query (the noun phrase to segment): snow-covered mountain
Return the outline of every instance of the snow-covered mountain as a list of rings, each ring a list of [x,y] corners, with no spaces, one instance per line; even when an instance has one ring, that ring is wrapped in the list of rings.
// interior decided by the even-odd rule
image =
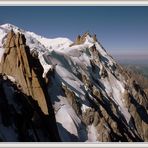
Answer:
[[[5,24],[0,26],[0,70],[1,74],[0,87],[4,92],[0,96],[0,104],[3,104],[3,95],[5,96],[8,106],[15,106],[15,113],[12,115],[23,114],[22,110],[18,109],[19,103],[23,110],[24,108],[24,104],[15,101],[14,92],[19,91],[24,94],[27,101],[29,96],[36,101],[40,110],[40,114],[34,103],[26,102],[30,106],[24,109],[31,109],[35,110],[37,118],[38,119],[34,120],[34,112],[27,121],[28,126],[24,125],[27,132],[28,133],[24,136],[28,142],[28,137],[31,137],[32,141],[40,141],[89,142],[122,141],[148,141],[148,100],[146,95],[142,88],[137,83],[132,76],[125,71],[106,51],[97,39],[96,35],[91,36],[89,33],[85,33],[81,36],[79,35],[74,42],[66,38],[49,39],[28,31],[23,30],[11,24]],[[16,122],[16,118],[12,118],[12,124],[4,125],[2,121],[0,123],[0,134],[0,139],[3,141],[23,141],[23,138],[19,139],[20,135],[18,128],[14,122]],[[43,117],[46,116],[46,126],[41,126]],[[11,95],[7,95],[7,92],[10,92],[10,85],[15,91],[11,91]],[[14,137],[7,136],[9,132],[13,132]],[[2,112],[0,110],[0,117],[5,118]],[[49,134],[49,139],[44,135]],[[17,89],[18,85],[22,89]],[[54,130],[47,130],[51,128]],[[39,125],[34,127],[35,124]]]

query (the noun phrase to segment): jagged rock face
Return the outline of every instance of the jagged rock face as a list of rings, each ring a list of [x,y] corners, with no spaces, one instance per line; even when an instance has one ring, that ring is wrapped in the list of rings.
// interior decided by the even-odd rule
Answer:
[[[57,45],[52,46],[51,41],[49,41],[47,46],[47,40],[45,40],[46,44],[43,42],[44,38],[40,39],[37,35],[33,35],[27,32],[25,33],[26,39],[23,34],[16,34],[12,31],[8,34],[5,46],[4,44],[5,50],[1,63],[1,72],[11,76],[16,80],[16,84],[21,93],[31,97],[32,102],[37,101],[36,105],[40,108],[42,115],[37,112],[31,111],[29,118],[34,124],[36,128],[40,128],[42,133],[46,133],[42,128],[42,116],[48,115],[46,122],[45,122],[48,128],[47,132],[52,138],[51,134],[60,135],[61,141],[72,142],[111,142],[109,141],[118,142],[139,142],[148,141],[148,100],[147,96],[141,87],[121,66],[117,64],[111,56],[107,54],[107,53],[103,47],[98,41],[96,35],[92,36],[88,33],[78,36],[76,40],[72,45],[70,42],[68,47],[58,41]],[[26,44],[30,46],[33,40],[35,43],[35,50],[31,50]],[[37,44],[45,44],[43,52],[39,53],[38,52],[41,46]],[[57,131],[55,127],[55,122],[54,118],[56,118]],[[30,101],[28,105],[35,106]],[[4,124],[8,124],[7,123],[4,118]],[[53,106],[54,112],[51,110]],[[26,130],[26,126],[24,129],[20,131]],[[42,78],[42,74],[45,79]]]
[[[18,33],[17,35],[12,31],[9,33],[8,34],[6,42],[4,55],[1,64],[1,68],[0,72],[9,75],[13,76],[17,82],[21,85],[22,89],[22,90],[25,94],[33,97],[38,103],[41,108],[42,111],[46,114],[48,114],[48,106],[46,102],[46,98],[48,98],[47,93],[44,92],[43,83],[42,77],[43,69],[38,59],[35,58],[30,54],[29,47],[26,46],[26,40],[23,34]]]

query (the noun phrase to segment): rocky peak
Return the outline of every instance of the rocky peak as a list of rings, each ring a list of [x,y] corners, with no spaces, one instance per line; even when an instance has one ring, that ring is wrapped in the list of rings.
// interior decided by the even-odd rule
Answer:
[[[15,34],[12,29],[8,34],[7,37],[7,39],[5,45],[5,51],[2,59],[0,72],[5,74],[10,75],[16,79],[17,83],[19,83],[22,87],[23,92],[27,95],[32,96],[38,103],[41,108],[42,111],[46,114],[48,114],[48,105],[46,100],[47,100],[49,96],[47,95],[47,91],[45,94],[45,87],[44,80],[42,77],[43,69],[39,61],[39,59],[34,58],[31,54],[28,46],[26,46],[26,40],[24,35],[19,33]]]
[[[95,34],[93,37],[92,37],[89,32],[85,32],[84,34],[80,35],[78,35],[74,43],[71,45],[70,46],[76,45],[85,44],[83,43],[87,40],[86,39],[87,36],[91,37],[94,41],[95,43],[97,40],[97,38]]]
[[[96,43],[98,41],[97,38],[96,34],[93,35],[93,39]]]

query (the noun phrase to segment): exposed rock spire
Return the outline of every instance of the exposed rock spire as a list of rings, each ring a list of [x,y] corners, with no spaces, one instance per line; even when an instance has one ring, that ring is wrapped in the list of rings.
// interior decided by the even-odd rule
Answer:
[[[17,36],[12,30],[8,33],[7,37],[5,49],[5,51],[2,59],[0,72],[9,75],[13,76],[16,80],[21,86],[24,93],[28,95],[33,97],[38,103],[41,108],[42,111],[46,114],[48,114],[48,105],[46,101],[47,98],[48,100],[47,92],[45,93],[43,81],[45,80],[42,77],[43,69],[38,59],[34,58],[30,53],[29,47],[27,46],[26,45],[26,40],[24,35],[19,33],[17,33]]]

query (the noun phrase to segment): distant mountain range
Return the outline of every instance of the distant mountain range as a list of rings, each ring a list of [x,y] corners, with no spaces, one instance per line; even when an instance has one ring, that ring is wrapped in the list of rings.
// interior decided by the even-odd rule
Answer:
[[[132,70],[137,72],[137,73],[141,74],[146,77],[148,78],[148,65],[144,64],[145,65],[139,64],[123,64],[124,66]]]
[[[145,54],[139,54],[135,53],[137,54],[133,53],[134,54],[129,53],[131,54],[113,54],[114,58],[120,63],[122,64],[126,64],[139,65],[148,66],[148,54],[147,53]]]

